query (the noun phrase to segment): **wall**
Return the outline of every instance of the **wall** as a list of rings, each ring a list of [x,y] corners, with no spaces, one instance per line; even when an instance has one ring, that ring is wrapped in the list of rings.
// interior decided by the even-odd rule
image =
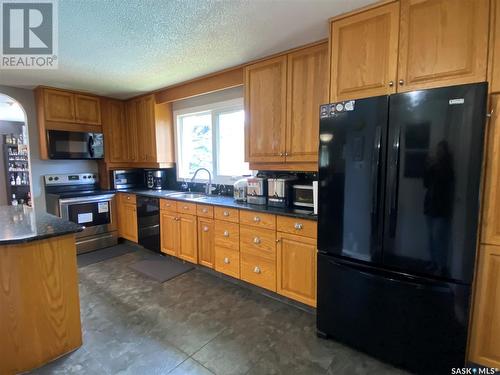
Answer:
[[[29,138],[31,170],[32,194],[34,200],[34,204],[37,209],[45,210],[45,195],[43,183],[43,176],[47,174],[62,173],[81,173],[85,172],[98,173],[97,162],[93,161],[62,161],[40,160],[39,145],[39,134],[37,124],[35,99],[33,90],[23,89],[0,85],[0,93],[7,95],[18,101],[22,106],[26,113]]]

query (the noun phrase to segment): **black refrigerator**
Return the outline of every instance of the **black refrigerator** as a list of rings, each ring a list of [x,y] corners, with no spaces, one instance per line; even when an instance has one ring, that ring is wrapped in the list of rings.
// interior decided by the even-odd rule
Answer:
[[[417,91],[322,105],[320,114],[318,244],[318,285],[317,324],[318,334],[335,339],[387,362],[414,372],[429,374],[450,373],[452,367],[464,367],[469,310],[476,246],[484,131],[486,114],[487,83],[480,83]]]

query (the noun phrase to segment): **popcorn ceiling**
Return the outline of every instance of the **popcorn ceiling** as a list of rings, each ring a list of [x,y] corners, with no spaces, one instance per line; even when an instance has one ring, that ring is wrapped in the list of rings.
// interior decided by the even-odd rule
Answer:
[[[0,70],[0,84],[19,87],[34,87],[40,84],[84,91],[120,98],[126,98],[187,80],[327,37],[328,33],[327,19],[338,14],[364,6],[374,0],[104,0],[59,0],[59,70]]]

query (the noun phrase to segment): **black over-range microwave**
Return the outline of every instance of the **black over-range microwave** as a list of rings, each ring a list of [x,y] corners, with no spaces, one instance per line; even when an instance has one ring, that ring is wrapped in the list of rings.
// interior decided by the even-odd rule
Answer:
[[[52,130],[47,130],[47,137],[49,157],[51,159],[102,159],[104,156],[104,142],[102,133],[95,133],[79,132]]]

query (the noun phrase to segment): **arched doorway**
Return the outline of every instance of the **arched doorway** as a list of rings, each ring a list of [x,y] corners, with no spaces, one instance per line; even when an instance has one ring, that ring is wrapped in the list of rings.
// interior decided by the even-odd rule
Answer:
[[[27,116],[22,106],[14,99],[4,94],[0,93],[0,141],[1,145],[0,156],[0,205],[33,205],[31,182],[31,168],[29,152],[29,144],[27,122]]]

